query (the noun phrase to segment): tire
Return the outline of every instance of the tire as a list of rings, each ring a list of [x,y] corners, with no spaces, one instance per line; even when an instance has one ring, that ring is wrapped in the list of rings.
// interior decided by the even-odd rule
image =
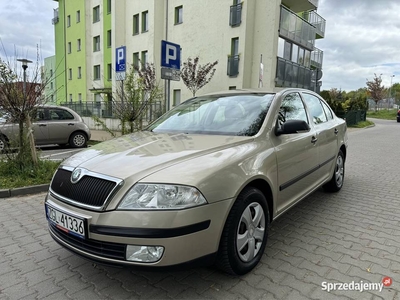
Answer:
[[[4,152],[6,149],[8,145],[8,144],[6,140],[3,136],[0,136],[0,153]]]
[[[82,148],[87,146],[87,137],[85,133],[81,132],[75,132],[70,136],[69,143],[70,147],[75,148]]]
[[[264,252],[267,240],[269,220],[269,214],[268,205],[265,197],[262,192],[255,188],[247,187],[238,196],[228,216],[221,238],[216,264],[218,268],[227,273],[234,275],[242,275],[247,273],[253,269],[259,262]]]
[[[345,159],[342,151],[340,149],[336,160],[334,172],[330,181],[323,186],[323,189],[327,192],[338,192],[342,187],[344,182],[345,166]]]

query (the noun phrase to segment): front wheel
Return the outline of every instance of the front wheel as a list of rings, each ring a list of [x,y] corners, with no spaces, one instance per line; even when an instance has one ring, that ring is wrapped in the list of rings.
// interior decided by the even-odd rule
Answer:
[[[335,169],[332,177],[330,181],[323,186],[324,190],[328,192],[338,192],[342,187],[344,182],[345,166],[345,159],[342,151],[340,149],[336,159]]]
[[[269,214],[268,205],[265,197],[262,192],[255,188],[249,187],[243,190],[239,195],[228,216],[222,235],[216,264],[218,268],[229,274],[238,275],[242,275],[247,273],[253,269],[259,262],[264,252],[267,240],[269,220]]]
[[[87,139],[86,134],[85,134],[81,132],[76,132],[72,134],[69,140],[69,143],[70,147],[75,148],[81,148],[86,147],[87,143]]]

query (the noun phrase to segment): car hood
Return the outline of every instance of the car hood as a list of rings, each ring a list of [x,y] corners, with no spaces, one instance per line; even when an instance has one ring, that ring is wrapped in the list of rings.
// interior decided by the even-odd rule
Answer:
[[[177,163],[204,155],[253,140],[251,137],[211,135],[193,135],[180,133],[178,134],[164,134],[149,132],[138,132],[98,144],[71,157],[62,164],[73,168],[80,167],[98,173],[123,179],[133,176],[139,176],[136,180]]]

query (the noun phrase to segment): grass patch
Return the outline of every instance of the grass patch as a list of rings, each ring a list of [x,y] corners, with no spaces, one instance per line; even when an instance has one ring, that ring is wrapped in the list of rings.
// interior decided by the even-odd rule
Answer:
[[[375,124],[371,121],[367,120],[365,121],[363,121],[358,123],[354,125],[348,126],[351,128],[364,128]]]
[[[381,109],[383,110],[373,111],[367,111],[367,117],[375,118],[380,119],[392,120],[396,120],[397,113],[397,109],[391,109],[389,110],[385,109]]]
[[[43,184],[49,184],[55,171],[61,162],[52,161],[44,160],[39,161],[37,166],[35,167],[31,165],[29,166],[25,166],[21,168],[13,159],[8,161],[0,161],[0,189],[9,189],[13,188],[29,186]]]
[[[101,143],[101,141],[91,140],[90,139],[87,143],[88,146],[93,146],[97,144]]]

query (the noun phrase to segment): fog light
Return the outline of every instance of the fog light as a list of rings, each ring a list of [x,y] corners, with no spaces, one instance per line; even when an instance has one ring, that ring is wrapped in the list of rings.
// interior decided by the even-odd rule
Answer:
[[[160,246],[145,246],[131,245],[127,245],[126,254],[126,260],[130,261],[145,262],[155,262],[159,260],[162,256],[164,251],[164,247]]]

